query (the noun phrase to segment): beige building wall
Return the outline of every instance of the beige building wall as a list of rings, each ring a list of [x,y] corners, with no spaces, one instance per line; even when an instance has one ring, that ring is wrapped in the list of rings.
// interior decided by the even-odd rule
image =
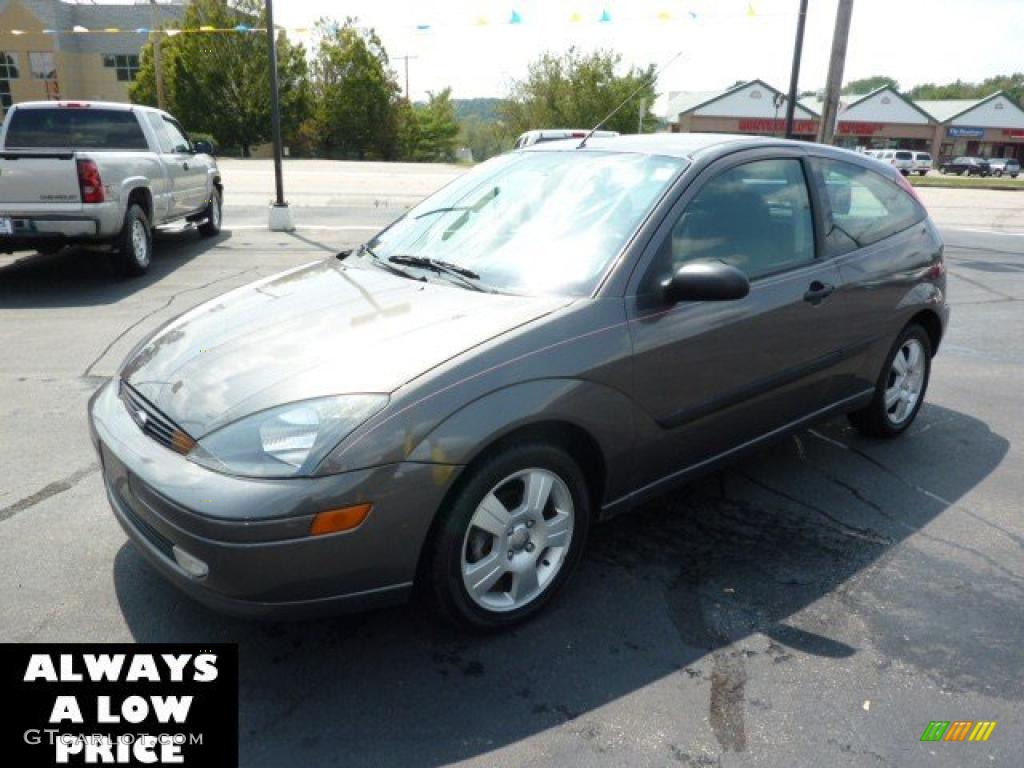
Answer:
[[[20,76],[9,81],[11,95],[13,102],[54,99],[128,102],[130,81],[118,80],[116,68],[104,66],[104,53],[94,49],[108,46],[110,53],[124,53],[125,40],[130,40],[136,54],[147,39],[133,32],[122,35],[95,35],[92,53],[67,49],[78,47],[61,42],[71,39],[71,34],[53,35],[40,33],[43,23],[17,0],[11,0],[0,13],[0,52],[13,55],[17,62]],[[57,73],[55,79],[47,81],[33,76],[30,57],[33,52],[53,53]],[[12,34],[11,30],[25,30],[25,34]]]

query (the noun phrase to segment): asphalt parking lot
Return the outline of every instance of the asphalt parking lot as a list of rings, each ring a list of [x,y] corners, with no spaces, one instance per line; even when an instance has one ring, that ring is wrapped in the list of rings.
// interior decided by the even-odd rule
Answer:
[[[266,165],[251,165],[229,177],[224,234],[206,242],[189,230],[160,234],[150,275],[129,282],[115,277],[101,258],[78,252],[0,258],[0,641],[180,641],[240,643],[241,764],[251,766],[324,765],[363,766],[739,766],[1018,766],[1024,750],[1024,536],[1020,500],[1024,495],[1024,197],[1022,193],[921,190],[946,237],[953,322],[936,362],[926,404],[911,431],[895,442],[861,439],[842,419],[822,424],[698,483],[597,528],[580,571],[558,603],[538,620],[507,635],[481,638],[450,630],[416,607],[302,624],[257,624],[223,618],[189,601],[155,575],[129,544],[109,511],[86,426],[85,401],[139,338],[187,308],[245,282],[352,246],[458,169],[418,166],[404,185],[399,167],[380,185],[339,184],[326,165],[294,188],[298,230],[288,235],[264,231]],[[987,743],[920,743],[929,720],[996,720],[998,725]]]

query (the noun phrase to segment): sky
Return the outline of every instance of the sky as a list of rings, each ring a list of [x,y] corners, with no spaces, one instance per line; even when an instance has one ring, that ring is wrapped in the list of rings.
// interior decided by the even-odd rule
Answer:
[[[682,56],[665,69],[659,81],[659,92],[725,89],[738,80],[760,78],[785,91],[788,85],[799,0],[276,0],[274,21],[285,27],[311,26],[317,18],[356,16],[362,25],[376,28],[404,85],[404,63],[396,57],[409,55],[410,92],[414,101],[449,85],[458,98],[506,95],[511,81],[524,75],[529,62],[546,50],[612,48],[621,53],[625,65],[661,64],[682,50]],[[905,89],[923,82],[971,81],[1024,69],[1024,0],[855,0],[844,81],[880,74],[895,77]],[[821,89],[825,82],[837,0],[810,0],[799,90]],[[514,12],[522,22],[508,24]],[[609,21],[597,22],[605,12]]]

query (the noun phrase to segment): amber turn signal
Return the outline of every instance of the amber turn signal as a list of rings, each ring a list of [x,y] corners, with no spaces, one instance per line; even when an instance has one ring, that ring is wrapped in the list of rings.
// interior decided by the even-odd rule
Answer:
[[[311,527],[311,535],[320,535],[351,530],[359,526],[366,518],[372,508],[372,504],[366,503],[337,509],[327,510],[319,513],[314,517]]]

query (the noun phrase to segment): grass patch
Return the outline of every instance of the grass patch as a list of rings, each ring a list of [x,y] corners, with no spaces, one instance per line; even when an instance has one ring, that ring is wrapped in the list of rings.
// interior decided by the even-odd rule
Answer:
[[[926,176],[911,176],[907,178],[914,187],[931,187],[964,188],[1004,190],[1024,190],[1024,178],[1020,177],[1014,179],[1007,177],[965,177],[939,174],[937,171],[933,171]]]

